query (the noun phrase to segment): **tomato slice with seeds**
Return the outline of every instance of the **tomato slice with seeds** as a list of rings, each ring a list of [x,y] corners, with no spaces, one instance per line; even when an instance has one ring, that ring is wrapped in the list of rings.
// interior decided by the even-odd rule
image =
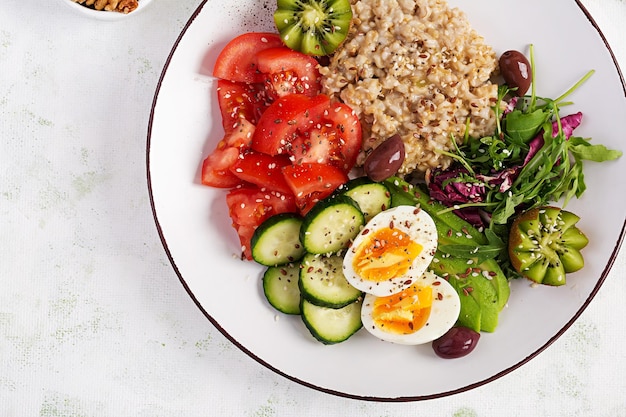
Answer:
[[[270,48],[257,52],[256,57],[258,65],[258,70],[266,76],[264,81],[267,93],[272,100],[290,94],[303,94],[311,97],[320,93],[321,89],[320,80],[321,76],[318,69],[318,61],[312,57],[283,46],[284,47]]]
[[[204,160],[202,164],[201,179],[202,184],[219,188],[230,188],[243,184],[242,179],[232,173],[230,168],[236,162],[241,154],[250,148],[253,134],[255,129],[254,125],[245,119],[240,119],[230,132],[226,133],[223,139],[218,143],[216,147]]]
[[[217,58],[213,74],[218,80],[218,99],[225,136],[203,162],[201,179],[204,184],[220,188],[231,188],[226,197],[229,214],[242,246],[242,256],[252,260],[250,242],[255,229],[271,215],[289,212],[306,213],[315,203],[328,196],[339,186],[348,181],[348,172],[352,169],[361,146],[361,127],[358,119],[347,105],[332,102],[328,96],[321,94],[320,76],[317,59],[286,48],[278,34],[254,32],[240,35],[227,44]]]
[[[279,155],[273,156],[253,151],[249,151],[240,155],[233,165],[229,168],[233,174],[242,180],[255,185],[259,187],[287,194],[293,194],[283,175],[282,170],[285,166],[291,165],[291,162],[286,155]]]
[[[355,112],[347,105],[336,101],[331,107],[325,117],[330,123],[330,128],[335,136],[332,142],[337,144],[333,155],[335,164],[339,162],[339,166],[348,172],[353,168],[355,164],[362,145],[362,127],[359,119]]]
[[[300,94],[292,94],[280,98],[271,104],[263,114],[257,124],[251,145],[254,150],[272,155],[281,154],[289,154],[289,147],[291,143],[298,135],[298,130],[305,131],[316,124],[321,122],[323,113],[330,106],[330,98],[325,95],[318,95],[310,98]]]
[[[289,165],[283,168],[283,174],[287,183],[291,189],[295,197],[296,204],[301,214],[306,214],[315,203],[329,196],[341,185],[345,183],[349,180],[348,176],[342,169],[332,165],[316,163],[304,163],[300,164]]]
[[[250,242],[255,229],[265,220],[273,215],[290,212],[296,212],[297,208],[293,195],[286,195],[272,191],[265,191],[255,186],[245,186],[230,190],[226,197],[226,201],[233,226],[238,234],[242,250],[242,256],[249,260],[252,259],[251,253]]]
[[[283,43],[279,35],[274,33],[256,32],[249,32],[238,36],[231,40],[222,50],[218,56],[213,71],[213,76],[222,79],[239,82],[250,83],[260,83],[264,82],[265,76],[258,71],[258,65],[256,57],[256,53],[265,49],[282,46]]]
[[[222,119],[223,128],[227,132],[231,131],[239,122],[241,118],[245,119],[255,125],[269,104],[263,83],[249,83],[235,82],[227,80],[218,80],[217,89],[218,102]]]
[[[328,110],[322,117],[323,121],[312,128],[292,141],[290,151],[294,161],[304,163],[312,162],[330,164],[349,172],[354,166],[362,144],[362,133],[360,121],[350,107],[342,103],[333,103]]]
[[[232,188],[241,184],[244,182],[230,171],[230,167],[237,159],[239,155],[239,150],[233,147],[228,147],[221,149],[216,149],[204,159],[202,165],[201,180],[202,184],[218,188]]]
[[[360,121],[350,107],[342,103],[331,103],[328,96],[320,94],[310,98],[300,94],[291,94],[277,100],[269,106],[258,122],[252,142],[252,149],[272,155],[281,154],[288,154],[295,163],[327,163],[340,168],[347,173],[354,167],[362,142],[362,133]]]

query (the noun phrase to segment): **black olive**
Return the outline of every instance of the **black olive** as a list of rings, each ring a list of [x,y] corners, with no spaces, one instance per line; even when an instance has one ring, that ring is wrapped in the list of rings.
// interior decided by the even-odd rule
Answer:
[[[388,178],[397,173],[405,158],[405,147],[400,135],[396,134],[387,139],[372,151],[365,160],[363,168],[367,176],[374,181],[381,181]]]
[[[514,93],[518,96],[522,96],[526,94],[532,82],[532,73],[531,66],[528,60],[520,51],[510,50],[502,54],[499,60],[500,71],[506,84],[511,88],[518,88]]]
[[[453,327],[445,334],[432,342],[432,347],[437,355],[445,359],[449,359],[458,358],[467,355],[473,351],[477,344],[480,337],[480,334],[468,328],[462,327]]]

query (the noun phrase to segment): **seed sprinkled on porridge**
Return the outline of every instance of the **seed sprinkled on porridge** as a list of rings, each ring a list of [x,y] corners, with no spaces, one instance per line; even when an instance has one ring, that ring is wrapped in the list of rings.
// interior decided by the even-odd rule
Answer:
[[[449,157],[439,154],[436,150],[449,150],[452,144],[451,137],[461,141],[467,128],[471,137],[478,137],[492,134],[495,127],[495,115],[492,109],[497,100],[497,85],[489,80],[497,68],[496,54],[480,35],[474,31],[464,13],[456,8],[450,8],[445,0],[353,0],[353,22],[348,38],[332,57],[328,66],[321,68],[323,92],[344,102],[354,109],[360,118],[364,129],[364,143],[360,163],[364,160],[366,154],[392,135],[399,134],[405,144],[406,156],[399,173],[404,174],[414,171],[423,173],[435,167],[447,168],[451,162]]]

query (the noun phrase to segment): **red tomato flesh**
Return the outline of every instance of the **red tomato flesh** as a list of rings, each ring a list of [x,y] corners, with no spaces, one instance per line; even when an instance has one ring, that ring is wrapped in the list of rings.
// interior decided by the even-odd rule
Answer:
[[[227,133],[232,130],[242,118],[256,125],[261,115],[269,105],[265,89],[263,84],[259,83],[252,84],[219,79],[217,85],[217,90],[218,102],[222,119],[222,126]]]
[[[258,122],[251,145],[257,151],[273,155],[280,154],[288,154],[294,163],[314,163],[329,164],[340,168],[347,173],[353,168],[362,144],[362,131],[359,119],[349,106],[341,103],[331,103],[327,96],[320,94],[310,98],[300,94],[291,94],[277,100],[269,106]]]
[[[220,149],[216,149],[203,160],[202,167],[201,180],[202,184],[218,188],[232,188],[242,184],[242,180],[230,171],[230,167],[237,159],[239,155],[239,149],[232,147],[227,147]]]
[[[286,181],[294,194],[299,211],[304,215],[316,203],[322,199],[329,196],[341,185],[345,183],[349,180],[348,175],[341,169],[332,165],[313,163],[305,163],[301,164],[290,165],[283,168],[283,173]]]
[[[213,75],[218,78],[232,81],[248,83],[258,83],[263,82],[265,77],[258,71],[258,64],[256,58],[256,53],[264,49],[282,46],[284,45],[279,35],[274,33],[254,32],[249,32],[236,37],[227,44],[222,50],[218,56],[214,68]]]
[[[306,213],[320,200],[329,196],[341,185],[348,181],[348,173],[354,165],[362,144],[361,125],[354,112],[345,104],[331,102],[329,97],[321,94],[319,64],[316,59],[285,47],[278,34],[253,32],[237,36],[226,45],[217,58],[213,74],[218,80],[217,95],[225,136],[202,164],[202,183],[216,188],[230,188],[226,198],[232,224],[238,235],[242,249],[242,257],[252,260],[250,244],[254,232],[261,223],[273,215],[288,212]]]
[[[233,226],[238,234],[242,250],[242,256],[252,260],[250,242],[255,229],[265,220],[271,216],[282,213],[297,211],[293,195],[286,195],[271,191],[265,191],[255,186],[245,186],[230,190],[226,196],[226,200]]]
[[[268,96],[274,99],[290,94],[303,94],[311,97],[319,94],[321,89],[320,82],[320,74],[318,70],[318,61],[312,57],[283,46],[284,47],[270,48],[259,51],[256,55],[258,66],[258,70],[265,75],[265,85]]]
[[[265,188],[282,193],[288,194],[292,193],[291,189],[286,182],[282,172],[282,167],[292,164],[286,155],[279,155],[273,156],[253,151],[249,151],[240,155],[239,157],[230,168],[231,172],[240,179],[249,183],[254,184],[261,188]]]
[[[332,105],[325,117],[332,125],[331,128],[336,135],[335,139],[339,142],[338,146],[341,150],[334,154],[335,160],[347,173],[353,168],[355,164],[362,145],[362,129],[360,121],[354,111],[346,104],[337,102]]]
[[[230,132],[226,133],[223,139],[217,145],[213,152],[205,158],[202,165],[201,180],[202,184],[219,188],[232,188],[243,183],[242,179],[233,174],[230,168],[238,159],[241,153],[250,148],[253,133],[255,128],[253,124],[244,119],[240,119]]]
[[[289,154],[289,145],[297,136],[297,130],[305,131],[321,122],[323,113],[330,106],[330,99],[324,95],[318,95],[310,98],[300,94],[293,94],[280,98],[270,105],[263,114],[257,124],[252,142],[252,148],[257,151],[272,155],[281,154]]]

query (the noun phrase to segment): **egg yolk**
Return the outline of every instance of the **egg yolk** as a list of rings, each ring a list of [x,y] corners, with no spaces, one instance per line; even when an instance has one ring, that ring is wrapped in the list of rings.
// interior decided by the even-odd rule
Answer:
[[[398,229],[386,227],[373,232],[360,244],[355,253],[352,264],[354,271],[363,279],[374,282],[382,282],[405,274],[415,259],[423,249],[423,246],[413,241],[408,234]]]
[[[398,293],[390,296],[377,298],[374,302],[372,313],[373,323],[382,330],[389,333],[402,334],[411,334],[423,327],[429,318],[433,299],[433,290],[431,286],[422,286],[414,285]]]

